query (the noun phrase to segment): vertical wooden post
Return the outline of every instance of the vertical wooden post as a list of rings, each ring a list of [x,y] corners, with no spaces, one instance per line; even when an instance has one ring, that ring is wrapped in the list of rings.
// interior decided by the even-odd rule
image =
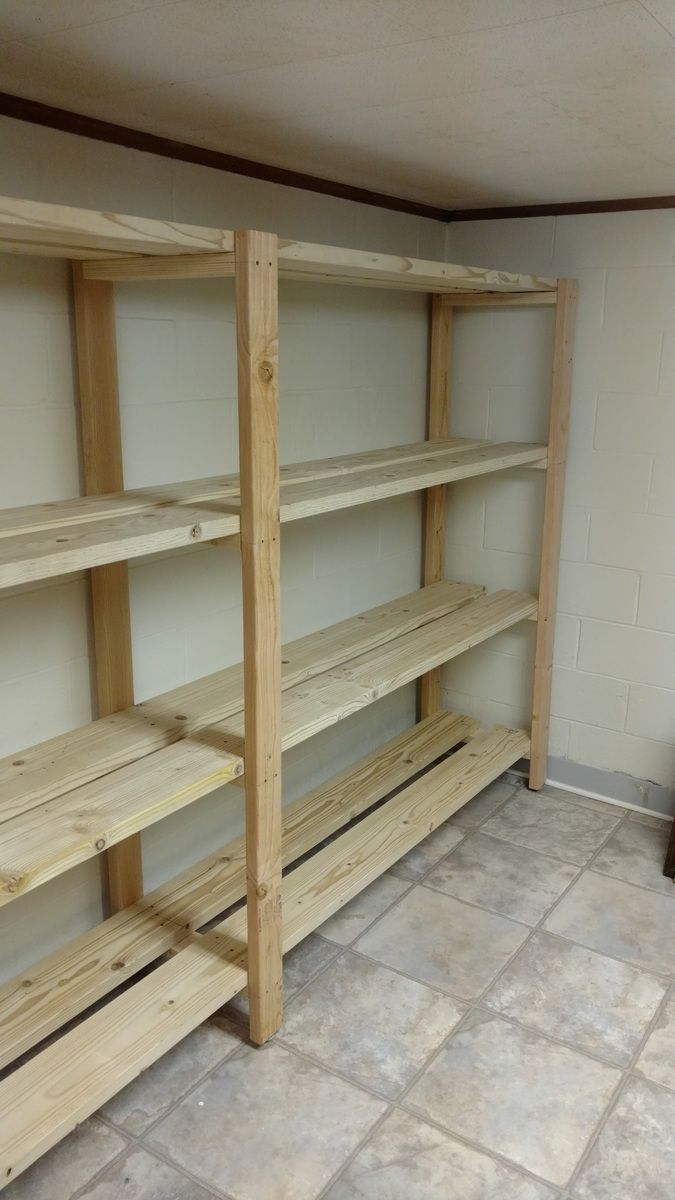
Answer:
[[[427,423],[427,440],[440,440],[448,437],[449,380],[452,327],[452,308],[441,295],[433,295],[431,299]],[[423,534],[423,564],[422,577],[424,586],[444,579],[446,511],[446,484],[426,489]],[[419,683],[419,718],[423,719],[440,710],[441,668],[436,668],[422,677]]]
[[[529,788],[539,789],[546,780],[556,610],[564,492],[565,470],[569,422],[571,374],[576,308],[577,287],[575,280],[559,280],[558,287],[555,326],[546,479],[539,584],[539,599],[535,656]]]
[[[119,491],[124,489],[119,408],[113,283],[85,280],[80,262],[73,262],[73,270],[81,432],[85,495]],[[134,703],[127,563],[121,562],[93,568],[90,572],[98,717],[106,716]],[[141,839],[138,833],[107,851],[107,864],[110,908],[115,912],[139,899],[143,895]]]
[[[248,985],[251,1040],[261,1045],[281,1026],[283,1007],[282,976],[281,852],[281,731],[280,552],[278,436],[278,305],[277,236],[253,231],[238,231],[235,236],[236,294],[244,657],[246,840],[248,921]]]

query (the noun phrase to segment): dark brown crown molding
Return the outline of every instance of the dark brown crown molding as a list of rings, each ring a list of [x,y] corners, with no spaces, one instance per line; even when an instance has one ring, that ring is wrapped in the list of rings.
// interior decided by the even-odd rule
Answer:
[[[447,210],[446,220],[451,223],[468,221],[584,214],[675,208],[675,195],[623,198],[604,200],[554,203],[469,209]]]
[[[442,208],[259,162],[133,129],[0,91],[0,114],[27,122],[173,159],[356,202],[446,222],[446,210]]]
[[[447,209],[255,161],[134,129],[0,91],[0,114],[30,123],[176,160],[377,207],[411,214],[449,223],[470,221],[675,208],[675,196],[640,197],[610,200],[465,209]]]

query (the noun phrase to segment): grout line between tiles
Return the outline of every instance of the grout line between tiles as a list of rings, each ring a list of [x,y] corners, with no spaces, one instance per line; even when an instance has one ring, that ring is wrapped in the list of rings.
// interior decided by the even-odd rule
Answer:
[[[574,1190],[607,1124],[616,1108],[628,1085],[634,1079],[642,1079],[642,1076],[634,1074],[636,1065],[648,1040],[658,1023],[671,995],[675,993],[675,985],[671,985],[666,991],[651,1020],[648,1024],[628,1066],[624,1070],[622,1077],[602,1115],[594,1132],[589,1140],[579,1161],[568,1183],[569,1195],[573,1198]]]
[[[597,856],[623,823],[630,819],[628,810],[616,822],[585,865],[569,864],[577,868],[575,876],[533,927],[500,913],[496,914],[530,931],[524,941],[510,957],[475,1001],[468,1001],[380,962],[379,965],[453,1000],[466,1009],[459,1021],[414,1075],[395,1101],[372,1088],[355,1081],[339,1071],[285,1044],[282,1030],[277,1040],[284,1051],[312,1063],[322,1070],[370,1094],[387,1105],[386,1110],[367,1132],[314,1200],[323,1200],[347,1168],[394,1110],[406,1113],[410,1111],[403,1106],[409,1093],[419,1079],[440,1055],[454,1035],[462,1030],[471,1015],[475,1012],[504,1020],[513,1025],[530,1031],[546,1040],[620,1071],[621,1075],[611,1099],[605,1107],[594,1133],[585,1148],[565,1188],[561,1191],[559,1186],[534,1174],[506,1157],[441,1126],[424,1114],[414,1114],[421,1120],[435,1127],[446,1136],[463,1143],[478,1152],[553,1189],[558,1200],[572,1200],[571,1189],[625,1087],[639,1055],[662,1012],[672,989],[667,989],[628,1067],[620,1067],[600,1056],[530,1027],[487,1007],[485,1001],[488,994],[537,932],[541,931],[544,923],[585,871],[590,870]],[[116,1162],[137,1145],[168,1164],[220,1200],[231,1200],[227,1193],[214,1189],[176,1163],[153,1145],[145,1142],[157,1125],[164,1120],[214,1073],[231,1059],[240,1056],[247,1044],[242,1028],[242,1043],[233,1048],[189,1087],[138,1136],[131,1136],[121,1127],[101,1115],[96,1117],[128,1140],[117,1156],[109,1162],[74,1194],[71,1200],[76,1200]],[[419,885],[448,896],[425,883],[427,876],[450,857],[471,835],[480,832],[487,821],[501,811],[519,791],[517,782],[510,793],[481,821],[471,827],[456,826],[462,836],[457,845],[430,865],[418,878],[412,880],[398,879],[408,885],[388,906],[379,913],[348,944],[336,943],[316,930],[314,934],[336,950],[334,956],[291,994],[289,1004],[297,998],[345,955],[350,953],[369,961],[378,962],[354,947],[355,943]],[[481,905],[455,897],[457,901],[482,911],[495,912]],[[576,944],[572,939],[545,930],[546,935]],[[636,967],[644,973],[663,979],[658,973]],[[560,861],[565,861],[541,851],[532,851]],[[642,888],[653,894],[656,889]],[[591,947],[594,953],[604,954]],[[626,960],[614,959],[624,964]],[[615,956],[603,955],[609,959]]]

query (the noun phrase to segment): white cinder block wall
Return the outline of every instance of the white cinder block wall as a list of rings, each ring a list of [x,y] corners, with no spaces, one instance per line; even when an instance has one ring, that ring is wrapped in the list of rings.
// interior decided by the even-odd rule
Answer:
[[[286,236],[442,259],[446,232],[442,224],[197,168],[0,119],[0,193],[211,225],[273,229]],[[288,462],[423,438],[427,332],[424,296],[288,283],[282,288],[280,353],[282,461]],[[120,384],[126,485],[132,487],[236,470],[237,450],[234,332],[231,280],[120,286],[117,293]],[[67,497],[80,492],[69,266],[56,260],[3,256],[0,264],[0,507]],[[283,532],[283,633],[288,640],[419,587],[421,506],[419,497],[407,497],[286,527]],[[0,596],[0,755],[8,754],[92,719],[87,581],[70,577]],[[238,557],[224,548],[204,547],[132,563],[131,575],[134,669],[139,700],[241,659],[241,601]],[[92,861],[0,910],[0,976],[5,978],[102,918],[100,862]],[[414,689],[406,688],[285,756],[285,795],[291,799],[409,724],[414,719]],[[231,786],[144,832],[145,880],[149,888],[227,840],[241,829],[241,789]]]
[[[555,659],[550,775],[632,803],[674,812],[675,758],[675,212],[660,211],[452,224],[448,231],[447,259],[579,279],[580,291]],[[456,319],[452,406],[455,431],[497,438],[532,439],[546,436],[541,402],[549,387],[552,314],[545,310],[464,311]],[[535,586],[543,480],[537,473],[452,486],[448,539],[448,572],[495,586]],[[450,666],[445,675],[445,702],[485,717],[522,721],[528,710],[533,629],[524,628],[495,639]]]

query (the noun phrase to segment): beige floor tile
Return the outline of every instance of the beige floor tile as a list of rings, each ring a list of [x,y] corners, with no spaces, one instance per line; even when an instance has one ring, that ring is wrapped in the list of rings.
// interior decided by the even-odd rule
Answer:
[[[514,795],[517,789],[517,785],[509,782],[498,780],[491,784],[455,813],[450,819],[451,823],[461,828],[473,829],[477,827],[490,816],[510,797]]]
[[[409,883],[387,872],[348,903],[318,929],[319,935],[342,945],[349,945],[409,887]]]
[[[532,925],[536,925],[579,872],[577,867],[523,847],[478,832],[470,836],[426,877],[425,884],[461,899],[483,906],[513,919]]]
[[[552,1200],[557,1193],[511,1168],[469,1147],[409,1114],[395,1111],[387,1118],[329,1191],[325,1200]]]
[[[452,999],[369,961],[348,952],[330,967],[289,1006],[282,1034],[283,1042],[345,1074],[357,1083],[373,1088],[395,1099],[461,1018],[466,1010]]]
[[[86,1121],[27,1170],[3,1191],[3,1200],[66,1200],[100,1171],[103,1166],[121,1152],[128,1143],[124,1138],[94,1118]]]
[[[275,1042],[259,1049],[245,1048],[223,1063],[148,1135],[149,1143],[163,1149],[174,1162],[190,1171],[193,1175],[240,1200],[314,1200],[386,1109],[385,1103],[292,1054]]]
[[[568,1181],[621,1076],[619,1071],[569,1049],[546,1041],[538,1035],[476,1011],[448,1043],[408,1094],[405,1104],[449,1130],[502,1155],[554,1184],[563,1185]]]
[[[585,873],[563,898],[545,922],[547,929],[603,953],[632,963],[647,970],[669,975],[675,974],[675,899],[590,871]]]
[[[657,1025],[652,1032],[638,1060],[636,1070],[650,1080],[675,1091],[675,993],[673,993],[661,1014]]]
[[[572,1193],[576,1200],[671,1200],[675,1194],[675,1095],[644,1080],[635,1079],[629,1082],[594,1147]]]
[[[178,1100],[208,1071],[242,1044],[241,1036],[227,1028],[223,1021],[211,1020],[196,1029],[109,1101],[100,1111],[103,1116],[132,1136],[139,1136]]]
[[[623,823],[600,852],[593,864],[593,870],[675,897],[675,882],[662,874],[669,839],[670,827],[660,823],[653,826],[638,821],[628,821]]]
[[[462,830],[446,822],[401,858],[391,869],[391,873],[399,878],[410,881],[416,881],[426,874],[429,869],[451,851],[462,841],[464,834]]]
[[[631,966],[543,932],[537,932],[500,977],[484,1002],[487,1006],[532,1028],[604,1057],[621,1066],[628,1065],[665,994],[666,983]]]
[[[122,1159],[111,1166],[98,1181],[78,1196],[78,1200],[213,1200],[213,1193],[205,1189],[147,1151],[140,1146],[136,1146]],[[58,1200],[68,1200],[65,1196]],[[56,1200],[56,1196],[52,1195],[52,1200]]]
[[[548,796],[555,799],[616,818],[622,818],[626,812],[618,806],[592,797],[586,796],[550,785],[544,785],[537,794]]]
[[[374,959],[465,1000],[476,1000],[528,935],[527,929],[500,916],[466,905],[452,898],[418,885],[377,922],[357,943],[355,948]]]
[[[288,1001],[310,980],[341,952],[339,946],[315,934],[311,934],[284,956],[283,971],[284,1002]],[[224,1007],[223,1012],[234,1015],[239,1020],[244,1017],[248,1020],[249,1007],[246,992],[237,995]]]
[[[482,831],[522,846],[548,854],[578,865],[586,865],[608,835],[619,823],[620,817],[603,814],[542,794],[520,789],[512,799],[482,826]]]

